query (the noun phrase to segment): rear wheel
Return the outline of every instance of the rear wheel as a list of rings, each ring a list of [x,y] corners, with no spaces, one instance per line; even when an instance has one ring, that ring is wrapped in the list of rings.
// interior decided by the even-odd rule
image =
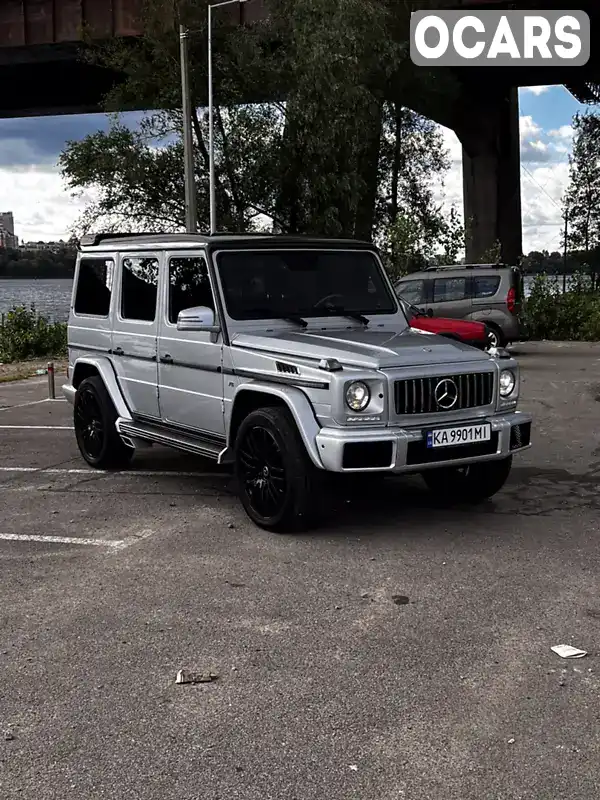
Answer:
[[[240,499],[249,517],[261,528],[277,532],[295,532],[312,527],[317,521],[320,515],[319,491],[317,470],[309,458],[294,421],[287,409],[276,407],[266,407],[252,412],[242,421],[236,437],[235,448],[235,468]]]
[[[502,489],[508,478],[512,467],[512,455],[505,459],[481,462],[461,467],[453,467],[428,470],[421,474],[429,489],[446,502],[450,501],[456,503],[480,503],[490,498]]]
[[[118,415],[102,379],[96,375],[85,379],[78,387],[74,404],[74,425],[76,437],[80,452],[87,463],[98,469],[118,469],[128,465],[134,453],[134,449],[126,445],[117,432],[115,424]]]

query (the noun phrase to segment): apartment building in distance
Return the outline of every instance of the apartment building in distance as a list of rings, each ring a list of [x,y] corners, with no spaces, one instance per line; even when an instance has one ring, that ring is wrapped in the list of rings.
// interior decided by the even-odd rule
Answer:
[[[14,228],[14,219],[12,211],[0,212],[0,249],[16,249],[18,246],[18,239],[15,235]]]

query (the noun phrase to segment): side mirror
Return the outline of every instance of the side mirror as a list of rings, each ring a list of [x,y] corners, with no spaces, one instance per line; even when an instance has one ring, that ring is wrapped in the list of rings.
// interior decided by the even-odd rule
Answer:
[[[215,314],[213,310],[207,307],[199,306],[182,310],[178,315],[177,324],[177,330],[182,331],[205,331],[215,333],[220,332],[220,327],[215,324]]]

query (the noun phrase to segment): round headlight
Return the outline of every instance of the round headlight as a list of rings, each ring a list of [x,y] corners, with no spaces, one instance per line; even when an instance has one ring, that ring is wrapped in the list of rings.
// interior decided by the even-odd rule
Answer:
[[[352,383],[347,387],[345,397],[347,406],[354,411],[358,412],[364,410],[368,405],[371,398],[371,394],[368,385],[362,382],[358,381]]]
[[[508,397],[513,391],[515,387],[516,381],[514,373],[510,370],[503,370],[500,375],[500,395],[504,397]]]

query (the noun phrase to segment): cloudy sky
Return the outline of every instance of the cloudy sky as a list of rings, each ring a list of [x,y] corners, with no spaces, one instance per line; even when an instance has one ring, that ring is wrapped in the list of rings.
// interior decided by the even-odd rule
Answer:
[[[16,234],[25,241],[67,239],[72,225],[85,205],[85,198],[74,200],[64,188],[57,167],[58,156],[68,140],[77,140],[94,131],[107,128],[109,120],[101,114],[6,120],[0,120],[0,211],[13,210]],[[562,87],[541,86],[520,90],[520,122],[522,165],[522,197],[525,252],[535,249],[558,249],[560,242],[560,202],[568,178],[568,157],[572,142],[571,120],[575,112],[584,108]],[[462,209],[461,149],[455,135],[451,131],[443,130],[452,159],[452,168],[440,197],[449,205],[453,203]],[[124,115],[124,119],[134,125],[139,115]]]

